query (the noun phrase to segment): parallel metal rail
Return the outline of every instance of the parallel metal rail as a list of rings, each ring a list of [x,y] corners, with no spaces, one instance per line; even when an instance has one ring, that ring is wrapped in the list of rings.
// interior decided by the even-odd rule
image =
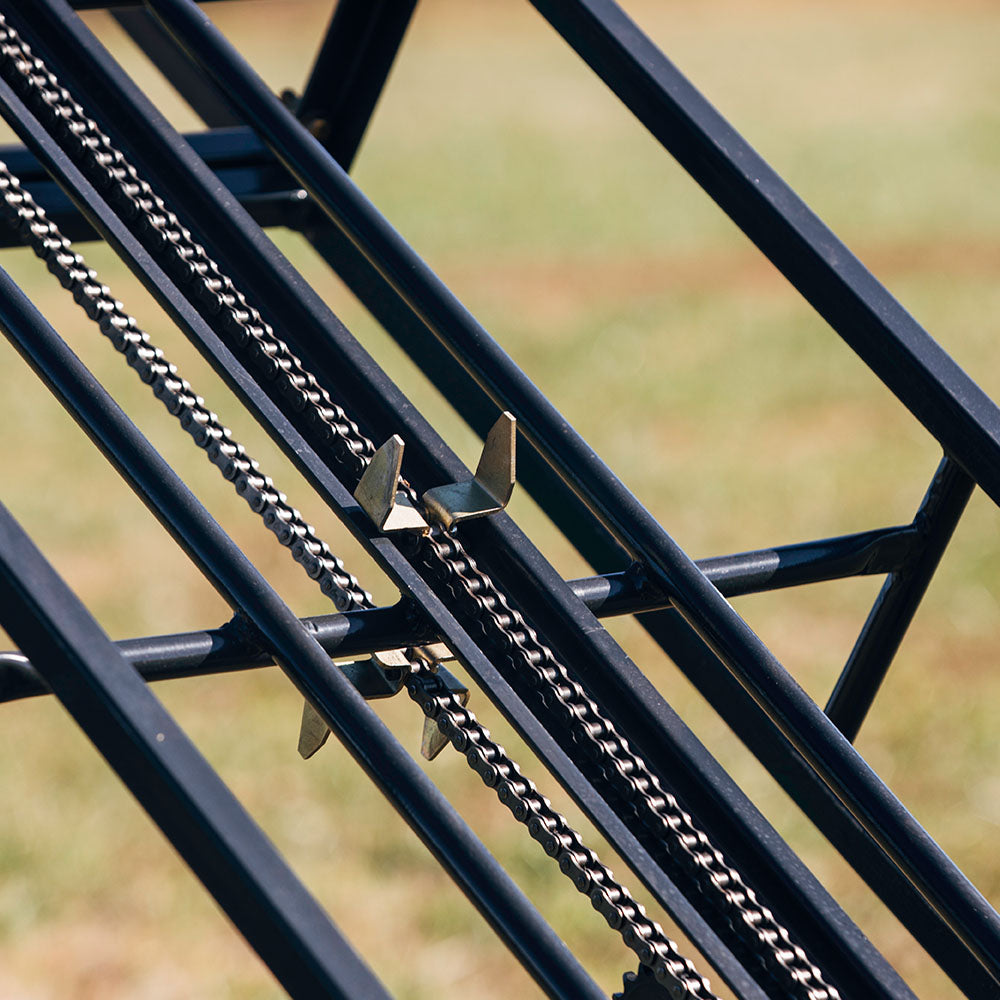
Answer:
[[[141,682],[279,664],[549,996],[602,996],[590,976],[363,701],[398,691],[415,658],[392,675],[367,655],[443,642],[737,996],[910,997],[912,993],[594,618],[632,613],[966,996],[990,998],[1000,990],[1000,918],[851,746],[976,484],[1000,504],[1000,411],[610,0],[532,0],[536,8],[937,439],[945,454],[910,525],[692,562],[359,190],[347,174],[416,5],[415,0],[340,0],[309,81],[293,109],[273,95],[191,0],[72,5],[109,7],[202,118],[207,130],[184,139],[173,130],[62,0],[36,0],[31,5],[0,4],[0,13],[91,119],[52,124],[52,102],[33,98],[30,72],[10,66],[0,81],[0,110],[24,145],[0,155],[65,238],[107,240],[402,592],[403,601],[391,609],[346,602],[342,613],[302,622],[286,607],[9,277],[0,272],[0,328],[224,597],[236,616],[222,629],[111,644],[6,512],[0,511],[0,620],[21,650],[0,655],[0,702],[52,692],[63,701],[285,987],[294,996],[382,996],[385,991]],[[752,934],[721,914],[639,811],[637,788],[600,770],[537,694],[407,537],[381,533],[352,497],[371,445],[399,434],[406,443],[408,481],[426,487],[470,476],[446,445],[260,231],[271,224],[298,229],[475,429],[484,435],[500,409],[514,413],[521,431],[520,481],[600,575],[565,582],[503,513],[458,528],[460,543],[511,608],[530,609],[526,625],[602,714],[603,740],[621,731],[665,801],[679,801],[695,822],[706,856],[719,851],[746,900],[764,900],[749,922],[774,920],[779,937]],[[812,702],[724,598],[872,573],[887,579],[824,711]],[[234,289],[253,289],[252,322],[275,323],[317,399],[335,400],[357,461],[336,454],[322,423],[294,398],[295,379],[240,355],[240,337],[219,327],[219,309],[169,257],[167,243],[99,173],[79,139],[108,137],[106,163],[133,164],[152,214],[169,210]],[[637,996],[707,995],[676,958],[644,947],[639,933],[640,976],[626,989]],[[17,245],[31,234],[0,228],[0,244]],[[329,656],[363,661],[335,668]]]

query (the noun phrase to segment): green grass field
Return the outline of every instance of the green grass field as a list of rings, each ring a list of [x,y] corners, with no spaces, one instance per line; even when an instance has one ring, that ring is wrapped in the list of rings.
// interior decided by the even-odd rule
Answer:
[[[698,558],[910,520],[940,456],[935,443],[534,13],[516,0],[424,0],[355,169],[358,183],[689,552]],[[736,126],[991,395],[1000,395],[996,316],[1000,313],[1000,109],[1000,12],[987,3],[712,4],[635,0],[625,6]],[[281,995],[274,982],[55,701],[0,705],[0,1000],[220,997],[259,1000]],[[346,754],[334,744],[306,764],[295,753],[300,700],[278,671],[164,684],[155,689],[396,996],[406,999],[536,997],[538,991]],[[858,742],[873,766],[994,905],[1000,902],[1000,753],[995,728],[1000,696],[1000,521],[992,504],[977,492]],[[0,495],[114,638],[220,625],[229,611],[4,342],[0,347],[0,425],[4,430]],[[922,997],[958,995],[917,946],[817,834],[674,668],[630,621],[614,621],[612,632]],[[0,262],[27,286],[65,338],[115,391],[140,425],[300,614],[324,613],[323,600],[32,256],[12,250]],[[609,991],[635,961],[455,754],[442,756],[427,769]],[[823,703],[881,582],[864,578],[739,600],[737,606],[804,688]],[[381,602],[395,593],[226,392],[108,250],[83,248],[98,272]],[[209,8],[274,87],[301,87],[328,16],[329,3],[256,1]],[[272,236],[468,462],[478,442],[300,239],[280,231]],[[516,494],[511,513],[567,577],[587,568],[524,495]],[[557,804],[565,799],[476,691],[472,705]],[[107,17],[87,20],[156,96],[168,93]],[[417,751],[421,722],[408,700],[376,705],[405,744]],[[171,101],[175,122],[194,128],[192,115]]]

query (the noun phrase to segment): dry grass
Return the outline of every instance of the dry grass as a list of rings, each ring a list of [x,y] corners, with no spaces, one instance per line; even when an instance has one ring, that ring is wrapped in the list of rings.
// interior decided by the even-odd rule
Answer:
[[[523,3],[425,0],[356,168],[363,188],[695,557],[856,530],[909,519],[938,460],[934,443]],[[695,4],[635,0],[630,12],[990,393],[1000,393],[996,352],[1000,203],[990,197],[1000,160],[996,109],[1000,17],[992,4]],[[278,995],[274,983],[54,702],[1,706],[0,773],[8,807],[0,821],[0,999],[218,996],[244,1000]],[[279,675],[266,673],[163,685],[156,690],[397,996],[501,998],[538,992],[339,747],[304,765],[294,753],[298,699]],[[1000,822],[1000,764],[994,722],[1000,700],[997,512],[977,494],[859,741],[871,763],[994,904],[1000,901],[1000,868],[993,845]],[[114,637],[220,624],[228,611],[4,345],[2,496]],[[614,622],[611,630],[920,994],[947,997],[951,988],[632,622]],[[36,291],[50,317],[299,612],[319,613],[324,604],[170,424],[30,256],[14,252],[2,262]],[[610,991],[631,959],[456,759],[443,758],[428,769]],[[865,579],[740,600],[737,606],[813,697],[825,699],[878,586]],[[89,249],[104,277],[381,601],[394,593],[247,419],[108,253]],[[212,8],[226,30],[277,87],[300,85],[328,14],[326,3],[254,2]],[[475,453],[474,438],[298,238],[276,233],[281,246],[464,456]],[[567,576],[585,568],[527,499],[518,495],[513,513]],[[102,15],[89,20],[159,97],[166,94]],[[404,742],[416,748],[420,725],[409,703],[377,706]],[[513,752],[520,745],[477,695],[474,703]],[[172,103],[175,122],[191,128],[192,117]]]

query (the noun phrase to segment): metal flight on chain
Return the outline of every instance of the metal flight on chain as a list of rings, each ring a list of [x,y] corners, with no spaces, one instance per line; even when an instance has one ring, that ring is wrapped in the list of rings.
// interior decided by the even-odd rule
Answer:
[[[367,701],[390,697],[398,693],[410,669],[410,663],[403,648],[373,653],[368,659],[339,664],[339,667],[355,688]],[[325,744],[330,734],[330,727],[308,699],[304,699],[297,749],[303,759],[309,759]],[[439,643],[435,647],[444,645]]]
[[[464,708],[468,704],[470,693],[466,685],[440,664],[455,658],[446,644],[438,642],[410,650],[398,649],[374,653],[368,660],[340,665],[342,669],[362,695],[367,699],[389,697],[399,692],[407,674],[412,669],[410,657],[434,671],[441,679],[448,691],[456,695]],[[297,750],[303,759],[309,759],[319,751],[329,738],[330,728],[310,701],[304,699]],[[448,744],[448,738],[441,733],[436,721],[425,717],[421,741],[421,754],[428,760],[434,760]]]
[[[394,434],[375,453],[361,478],[354,496],[379,530],[384,532],[413,531],[424,533],[429,529],[429,525],[404,491],[399,489],[404,443],[399,434]]]
[[[412,653],[437,674],[449,691],[457,696],[463,708],[468,705],[470,694],[469,689],[457,678],[440,664],[455,658],[447,645],[439,642],[415,648]],[[421,753],[427,761],[434,760],[448,744],[449,738],[442,733],[436,720],[425,716],[421,741]]]
[[[433,520],[448,529],[456,524],[502,511],[510,500],[516,480],[516,418],[506,410],[488,433],[474,478],[433,488],[423,494],[424,514],[416,509],[407,493],[399,488],[404,444],[399,435],[393,435],[376,452],[361,479],[354,495],[375,525],[383,532],[410,531],[425,533]]]

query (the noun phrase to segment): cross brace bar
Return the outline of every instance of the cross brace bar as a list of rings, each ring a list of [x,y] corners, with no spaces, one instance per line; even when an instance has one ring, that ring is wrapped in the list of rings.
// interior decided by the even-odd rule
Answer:
[[[904,564],[917,530],[908,526],[701,561],[700,566],[724,594],[751,593],[855,575],[889,572]],[[273,665],[274,661],[247,622],[236,619],[219,629],[118,641],[118,649],[147,682],[244,670]],[[442,641],[410,601],[387,607],[306,618],[301,621],[328,654],[339,658],[367,656],[372,653]],[[669,598],[651,591],[636,570],[570,581],[569,587],[599,617],[633,614],[669,606]],[[49,690],[25,656],[14,652],[0,653],[0,703],[45,694]],[[385,696],[384,686],[361,687],[367,675],[347,674],[365,697]]]

